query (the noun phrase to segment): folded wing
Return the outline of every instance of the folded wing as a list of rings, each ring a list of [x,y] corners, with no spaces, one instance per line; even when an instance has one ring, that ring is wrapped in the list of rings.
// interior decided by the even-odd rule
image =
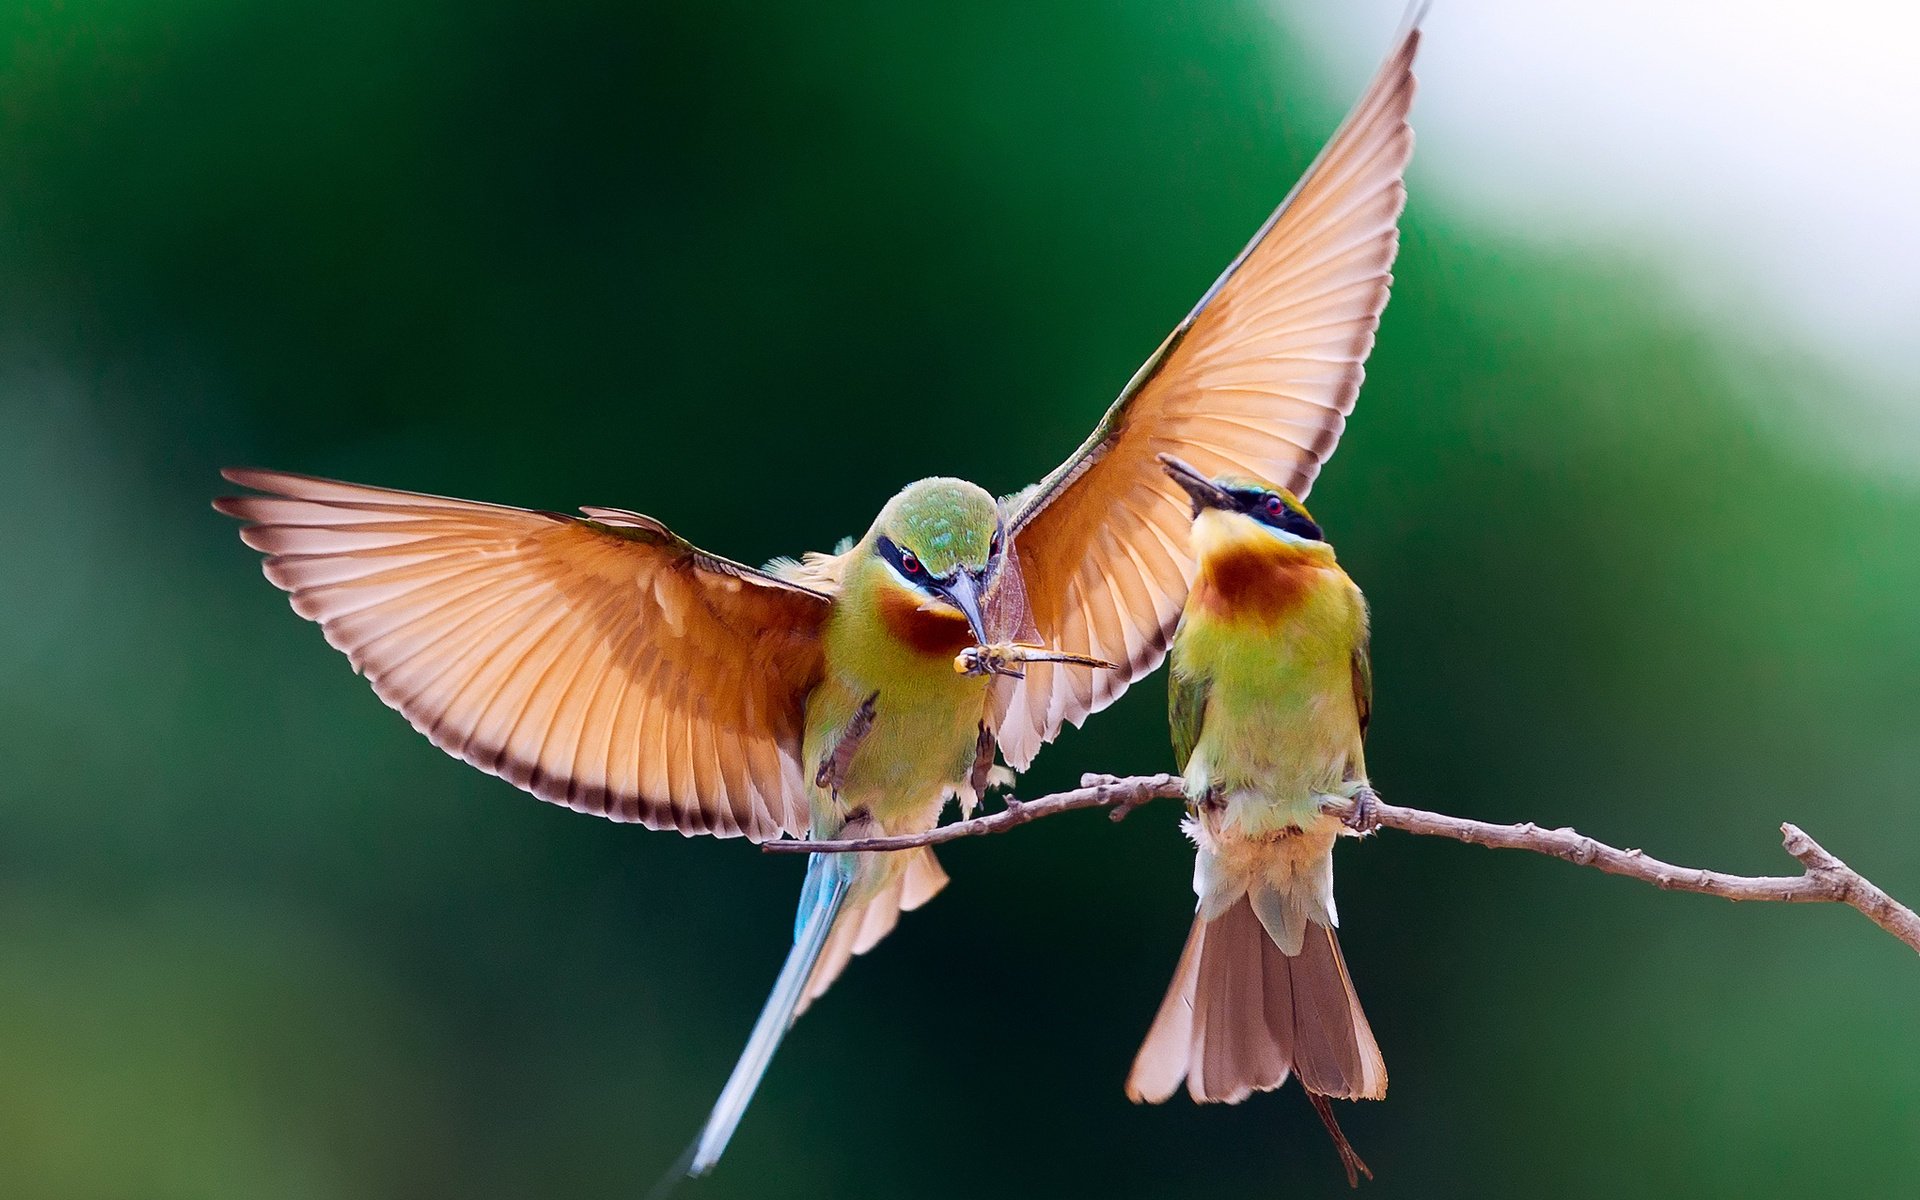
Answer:
[[[220,499],[217,509],[248,522],[241,537],[266,555],[265,573],[371,683],[378,695],[441,748],[552,803],[620,821],[759,841],[806,829],[808,812],[800,760],[805,698],[821,674],[820,632],[829,597],[699,551],[651,518],[616,510],[588,509],[589,519],[334,482],[278,472],[233,470],[227,479],[268,494]]]
[[[1066,721],[1079,724],[1161,663],[1194,570],[1188,546],[1189,502],[1157,466],[1156,453],[1176,453],[1209,474],[1237,473],[1281,483],[1303,497],[1334,448],[1355,402],[1391,280],[1413,135],[1406,121],[1415,89],[1411,69],[1420,37],[1417,25],[1408,27],[1353,111],[1294,190],[1188,316],[1137,373],[1081,450],[1030,492],[1011,501],[1014,542],[1039,638],[1051,647],[1121,663],[1123,670],[1102,672],[1036,666],[1007,695],[996,722],[1002,750],[1011,764],[1023,768]]]

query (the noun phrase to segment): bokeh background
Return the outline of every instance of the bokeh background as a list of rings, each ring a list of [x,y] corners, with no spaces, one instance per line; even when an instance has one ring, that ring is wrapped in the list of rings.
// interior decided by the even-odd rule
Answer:
[[[0,1195],[33,1200],[639,1196],[675,1158],[713,1099],[785,950],[799,863],[573,816],[441,756],[365,690],[208,508],[221,464],[252,463],[552,509],[599,502],[655,512],[696,541],[747,561],[834,543],[912,477],[956,472],[1009,492],[1057,463],[1305,165],[1385,47],[1398,6],[741,4],[24,0],[0,13],[0,869]],[[1871,71],[1877,6],[1852,6],[1853,42],[1824,43],[1769,6],[1740,5],[1703,60],[1666,40],[1712,29],[1633,6],[1586,6],[1567,37],[1527,6],[1461,1],[1431,19],[1418,155],[1396,286],[1359,410],[1312,502],[1376,607],[1374,775],[1389,798],[1476,816],[1560,823],[1686,861],[1760,873],[1788,868],[1775,827],[1791,818],[1895,893],[1920,900],[1920,640],[1913,234],[1885,225],[1880,177],[1805,167],[1842,135],[1872,170],[1913,168],[1914,143],[1792,113],[1911,111],[1912,72]],[[1912,954],[1850,912],[1675,897],[1551,861],[1387,834],[1341,852],[1344,944],[1393,1073],[1391,1100],[1343,1110],[1382,1197],[1905,1195],[1920,1175],[1920,979]],[[1082,814],[947,851],[953,884],[801,1022],[718,1173],[687,1196],[1336,1196],[1345,1181],[1297,1090],[1229,1109],[1131,1107],[1119,1087],[1189,921],[1189,860],[1170,806],[1116,825]],[[1168,764],[1159,678],[1043,755],[1022,793]],[[1846,300],[1846,269],[1873,277],[1869,320],[1796,298],[1809,278]],[[1682,84],[1721,99],[1717,113],[1658,109]],[[1877,253],[1807,252],[1836,227]],[[1758,144],[1741,175],[1713,152]]]

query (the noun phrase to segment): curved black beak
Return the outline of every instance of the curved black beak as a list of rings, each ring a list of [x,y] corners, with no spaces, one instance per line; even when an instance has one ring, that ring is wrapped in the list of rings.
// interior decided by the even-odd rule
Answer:
[[[984,624],[981,611],[981,584],[978,578],[963,568],[955,572],[951,581],[941,585],[942,595],[957,607],[965,616],[978,643],[986,644],[988,639],[984,631]]]
[[[1208,508],[1232,508],[1236,504],[1231,495],[1190,465],[1175,456],[1163,453],[1156,456],[1163,469],[1191,498],[1196,516]]]

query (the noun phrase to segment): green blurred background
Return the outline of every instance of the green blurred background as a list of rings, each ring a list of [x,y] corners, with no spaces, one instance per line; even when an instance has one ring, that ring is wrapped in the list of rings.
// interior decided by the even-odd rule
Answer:
[[[553,509],[600,502],[655,512],[693,540],[748,561],[834,543],[912,477],[954,472],[1010,492],[1057,462],[1303,167],[1357,89],[1259,6],[558,3],[26,3],[7,7],[0,106],[0,640],[0,1195],[33,1200],[638,1196],[679,1152],[710,1105],[784,952],[801,866],[748,848],[607,825],[543,805],[436,752],[365,690],[208,508],[221,464],[249,463]],[[1731,320],[1705,322],[1640,255],[1515,233],[1428,188],[1417,161],[1396,288],[1359,410],[1313,504],[1376,607],[1374,776],[1390,799],[1476,816],[1561,823],[1681,860],[1759,873],[1786,869],[1775,826],[1790,817],[1896,894],[1920,899],[1918,488],[1855,463],[1812,418],[1841,385],[1819,363]],[[1842,908],[1732,907],[1532,858],[1389,834],[1341,853],[1346,951],[1393,1073],[1388,1102],[1342,1109],[1383,1197],[1909,1195],[1920,1166],[1920,979],[1911,953]],[[848,975],[791,1037],[722,1168],[688,1196],[1336,1196],[1345,1181],[1297,1089],[1229,1109],[1129,1106],[1119,1083],[1170,972],[1190,914],[1189,857],[1169,806],[1116,825],[1085,814],[950,849],[951,889]],[[1167,767],[1159,678],[1043,755],[1021,793],[1052,791],[1080,773]]]

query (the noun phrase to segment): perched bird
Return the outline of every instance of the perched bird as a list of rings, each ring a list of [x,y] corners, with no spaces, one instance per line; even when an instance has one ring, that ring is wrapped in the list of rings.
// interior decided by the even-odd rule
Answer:
[[[1352,1181],[1356,1165],[1322,1097],[1381,1099],[1388,1083],[1384,1063],[1353,989],[1334,931],[1332,848],[1347,825],[1327,810],[1329,799],[1355,800],[1362,827],[1371,793],[1363,755],[1372,691],[1366,603],[1314,520],[1291,490],[1262,480],[1232,475],[1211,479],[1175,457],[1163,456],[1164,467],[1193,500],[1191,543],[1198,570],[1172,646],[1169,677],[1172,738],[1192,810],[1185,828],[1198,846],[1194,883],[1198,910],[1171,986],[1133,1066],[1127,1090],[1135,1101],[1162,1102],[1184,1078],[1193,1100],[1234,1103],[1298,1076],[1340,1145]]]
[[[1153,455],[1171,447],[1211,469],[1267,474],[1305,486],[1339,439],[1387,293],[1404,194],[1414,33],[1409,32],[1307,176],[1130,382],[1085,445],[1035,487],[1003,500],[959,479],[923,479],[892,498],[863,537],[840,552],[753,568],[697,550],[650,516],[592,507],[581,518],[246,469],[226,477],[261,494],[221,499],[215,507],[248,523],[241,537],[266,555],[265,572],[393,706],[441,748],[548,801],[623,822],[748,839],[904,834],[932,827],[948,799],[977,800],[997,750],[1018,769],[1063,727],[1105,707],[1162,660],[1192,573],[1185,496],[1165,478]],[[792,950],[743,1055],[686,1164],[699,1174],[717,1162],[777,1044],[804,1005],[947,880],[930,852],[821,856],[808,867]],[[1114,667],[1027,661],[1023,674],[955,669],[963,650],[1019,640]]]

